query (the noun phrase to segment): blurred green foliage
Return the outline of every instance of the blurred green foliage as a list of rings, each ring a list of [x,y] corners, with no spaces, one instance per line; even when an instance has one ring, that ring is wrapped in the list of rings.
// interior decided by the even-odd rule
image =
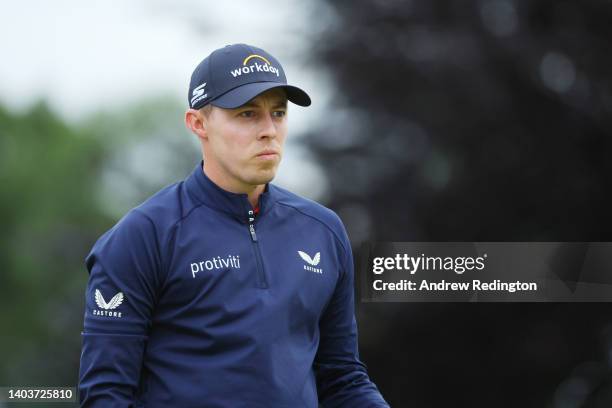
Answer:
[[[119,109],[115,112],[100,112],[75,125],[63,120],[41,101],[24,112],[14,113],[0,106],[0,348],[0,386],[77,386],[85,289],[88,275],[83,261],[95,240],[128,210],[162,187],[186,177],[201,156],[195,139],[184,129],[182,104],[167,97],[161,97],[138,106]]]

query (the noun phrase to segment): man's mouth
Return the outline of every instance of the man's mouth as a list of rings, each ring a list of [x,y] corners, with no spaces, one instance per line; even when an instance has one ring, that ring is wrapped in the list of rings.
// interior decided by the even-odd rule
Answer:
[[[275,150],[271,149],[266,149],[257,154],[256,157],[264,159],[273,159],[279,156],[279,152]]]

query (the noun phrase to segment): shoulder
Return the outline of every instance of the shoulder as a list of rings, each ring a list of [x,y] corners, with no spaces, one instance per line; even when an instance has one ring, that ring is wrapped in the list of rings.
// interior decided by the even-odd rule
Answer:
[[[277,204],[292,208],[296,211],[305,215],[313,218],[333,229],[342,228],[344,227],[338,215],[332,210],[317,202],[304,197],[302,197],[281,187],[274,185],[270,185],[275,191]]]
[[[133,239],[140,238],[141,243],[144,240],[161,242],[165,239],[172,228],[184,215],[193,205],[184,192],[183,181],[166,186],[135,207],[131,209],[118,220],[114,226],[101,236],[100,240],[104,241],[106,237],[121,236]]]
[[[273,188],[276,196],[276,204],[284,206],[292,209],[296,212],[304,216],[309,217],[313,220],[323,225],[334,233],[343,245],[347,245],[348,241],[345,228],[339,216],[331,209],[315,201],[300,196],[281,187],[271,184],[269,188]]]
[[[151,222],[158,226],[170,225],[176,222],[183,215],[182,206],[183,200],[181,200],[181,195],[183,188],[183,182],[177,182],[163,188],[136,207],[132,209],[131,213],[141,214],[135,217],[145,217],[151,220]]]

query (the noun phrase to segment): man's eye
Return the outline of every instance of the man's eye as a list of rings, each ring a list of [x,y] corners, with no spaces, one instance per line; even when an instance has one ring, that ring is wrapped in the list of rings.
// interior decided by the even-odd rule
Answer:
[[[244,111],[239,114],[239,115],[243,117],[251,117],[255,114],[254,113],[253,111]]]
[[[274,114],[274,116],[278,117],[282,117],[286,115],[286,112],[284,111],[275,111]]]

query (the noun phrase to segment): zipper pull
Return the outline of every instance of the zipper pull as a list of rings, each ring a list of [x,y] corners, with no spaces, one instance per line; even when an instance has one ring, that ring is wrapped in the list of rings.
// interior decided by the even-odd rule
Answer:
[[[253,222],[254,222],[255,218],[254,217],[254,212],[251,210],[248,211],[249,216],[248,219],[249,225],[249,229],[251,237],[253,242],[257,242],[257,238]]]

